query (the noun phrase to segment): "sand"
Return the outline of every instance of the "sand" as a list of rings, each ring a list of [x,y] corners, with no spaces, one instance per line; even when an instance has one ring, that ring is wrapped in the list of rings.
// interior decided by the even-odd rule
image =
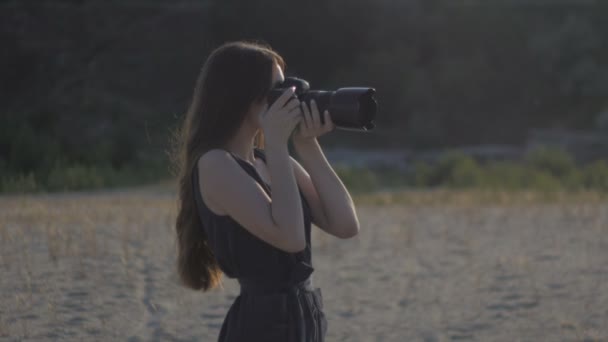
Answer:
[[[322,289],[325,312],[329,322],[326,341],[608,341],[608,203],[509,204],[461,205],[454,203],[427,205],[357,205],[362,230],[355,238],[343,240],[326,234],[313,225],[313,283]],[[175,272],[175,245],[173,223],[175,212],[175,195],[162,191],[135,190],[125,191],[0,197],[0,341],[215,341],[228,308],[238,293],[237,281],[224,277],[224,288],[202,293],[180,287]]]

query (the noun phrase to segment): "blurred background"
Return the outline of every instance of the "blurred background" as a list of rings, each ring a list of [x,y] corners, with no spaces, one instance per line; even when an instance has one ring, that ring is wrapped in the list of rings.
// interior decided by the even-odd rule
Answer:
[[[197,75],[210,51],[225,41],[246,39],[266,42],[286,58],[286,75],[306,78],[314,89],[332,90],[343,86],[367,86],[376,88],[379,107],[375,130],[367,132],[337,131],[319,138],[329,159],[353,192],[380,188],[448,186],[517,189],[608,189],[608,20],[608,3],[598,0],[527,1],[515,0],[427,0],[243,1],[141,0],[5,1],[0,2],[0,151],[0,192],[76,190],[153,183],[171,178],[168,161],[169,139],[189,104]]]

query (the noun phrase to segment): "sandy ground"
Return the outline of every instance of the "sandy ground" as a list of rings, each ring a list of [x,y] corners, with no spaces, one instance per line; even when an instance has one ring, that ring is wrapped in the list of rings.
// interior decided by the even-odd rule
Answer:
[[[412,205],[357,206],[362,231],[353,239],[339,240],[313,227],[313,248],[314,284],[322,288],[325,310],[329,323],[327,341],[608,341],[608,203],[566,204],[555,203],[530,205]],[[203,294],[178,286],[174,268],[175,247],[172,223],[175,211],[174,195],[155,191],[105,192],[107,193],[0,197],[0,341],[36,340],[87,341],[215,341],[225,314],[238,292],[238,283],[225,277],[224,288]]]

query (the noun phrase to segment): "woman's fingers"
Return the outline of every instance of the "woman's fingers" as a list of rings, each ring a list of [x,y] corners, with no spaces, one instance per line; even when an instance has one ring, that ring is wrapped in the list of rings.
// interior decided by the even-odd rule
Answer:
[[[296,98],[292,98],[283,108],[283,110],[287,110],[285,111],[290,112],[293,110],[300,107],[300,101]]]
[[[305,127],[306,129],[310,129],[311,125],[311,118],[310,109],[306,101],[302,101],[302,109]]]
[[[293,127],[297,126],[298,124],[302,122],[303,118],[303,116],[301,115],[295,115],[288,119],[288,121],[292,128]]]
[[[295,115],[302,114],[301,106],[298,104],[294,104],[296,105],[290,106],[290,107],[287,111],[287,115]]]
[[[281,94],[270,107],[269,110],[275,110],[283,107],[291,101],[289,101],[293,96],[295,92],[295,87],[290,87]]]
[[[335,126],[332,121],[328,110],[325,110],[324,113],[324,122],[325,120],[324,126],[326,127],[325,132],[329,132],[333,130],[335,127]]]
[[[328,110],[324,110],[322,114],[319,111],[319,109],[315,100],[311,100],[310,102],[302,101],[300,106],[301,108],[301,113],[300,124],[298,128],[299,134],[304,137],[317,137],[333,130],[335,126],[332,121]]]
[[[311,108],[312,124],[312,128],[317,129],[321,128],[320,117],[320,116],[317,105],[315,99],[311,100]]]

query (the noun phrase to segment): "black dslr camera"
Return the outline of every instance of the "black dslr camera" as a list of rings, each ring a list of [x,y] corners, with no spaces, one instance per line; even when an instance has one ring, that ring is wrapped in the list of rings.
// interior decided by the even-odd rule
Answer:
[[[328,110],[332,121],[337,128],[345,130],[364,131],[371,130],[376,126],[373,122],[376,115],[377,103],[374,95],[376,92],[374,88],[356,87],[351,87],[341,88],[335,91],[311,90],[308,82],[302,79],[291,77],[287,77],[284,81],[271,90],[268,96],[269,106],[286,90],[290,87],[295,87],[295,97],[300,101],[310,104],[310,100],[314,99],[317,105],[319,110],[321,122],[324,123],[324,118],[322,114],[325,110]]]

